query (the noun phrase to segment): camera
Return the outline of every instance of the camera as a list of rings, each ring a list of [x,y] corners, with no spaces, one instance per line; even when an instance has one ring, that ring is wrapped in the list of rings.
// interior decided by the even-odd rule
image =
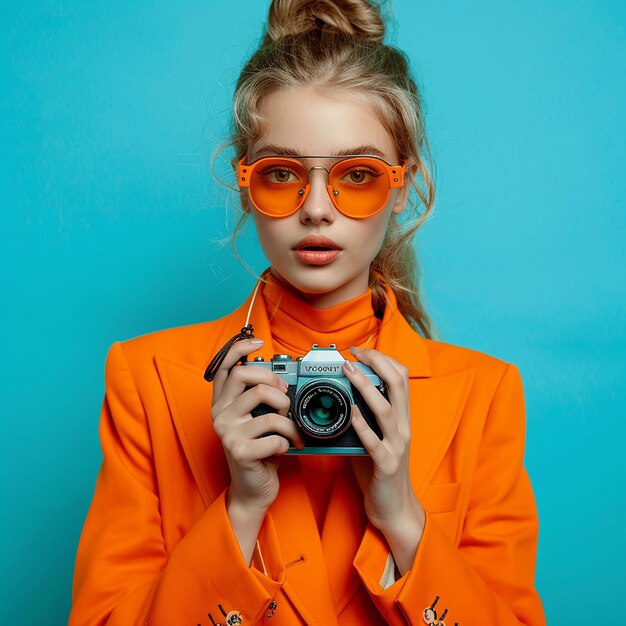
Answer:
[[[308,353],[295,359],[285,354],[277,354],[267,363],[263,357],[255,357],[253,361],[243,362],[244,366],[255,366],[270,369],[289,385],[287,394],[290,399],[290,407],[288,415],[300,428],[306,445],[301,451],[291,446],[288,454],[333,454],[362,455],[366,453],[352,425],[352,405],[356,405],[373,431],[382,439],[382,434],[374,415],[359,392],[343,374],[342,367],[345,360],[333,343],[327,349],[314,344]],[[352,362],[353,366],[359,370],[370,380],[383,396],[387,398],[386,386],[370,367],[359,362]],[[276,410],[264,403],[252,410],[252,416],[257,417]]]

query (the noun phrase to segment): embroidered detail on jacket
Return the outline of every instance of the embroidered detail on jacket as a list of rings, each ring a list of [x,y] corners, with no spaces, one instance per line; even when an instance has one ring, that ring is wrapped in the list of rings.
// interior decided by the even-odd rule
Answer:
[[[423,620],[427,626],[446,626],[444,620],[448,612],[446,607],[440,617],[438,618],[435,608],[440,598],[437,595],[432,604],[428,607],[424,608],[423,613]],[[459,626],[458,622],[455,622],[454,626]]]
[[[239,626],[243,624],[243,619],[242,614],[238,611],[234,610],[227,613],[221,604],[218,604],[218,608],[225,618],[225,625],[220,622],[216,622],[210,612],[208,615],[209,619],[210,619],[213,626]]]
[[[268,607],[268,609],[266,613],[266,617],[269,618],[273,617],[277,607],[277,604],[275,600],[272,600],[272,601]]]

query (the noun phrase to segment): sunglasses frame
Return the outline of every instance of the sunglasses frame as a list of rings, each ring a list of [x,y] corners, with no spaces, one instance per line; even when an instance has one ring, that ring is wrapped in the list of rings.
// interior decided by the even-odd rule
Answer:
[[[246,163],[247,155],[238,162],[237,175],[237,182],[240,189],[249,188],[252,175],[257,166],[267,160],[274,159],[291,160],[295,161],[307,171],[308,176],[313,169],[325,169],[328,175],[333,168],[344,160],[360,157],[374,159],[381,163],[386,173],[389,184],[389,189],[385,200],[377,211],[366,215],[352,215],[339,207],[338,202],[333,193],[333,186],[327,184],[327,190],[334,207],[342,214],[355,219],[365,219],[379,213],[386,205],[391,189],[403,187],[408,160],[403,161],[402,165],[393,166],[377,155],[365,154],[349,154],[340,156],[324,155],[272,155],[260,157],[250,164]],[[269,217],[278,219],[292,215],[300,209],[306,200],[310,189],[310,179],[305,186],[303,195],[300,201],[293,210],[279,215],[269,213],[258,206],[248,190],[248,196],[256,210]],[[337,161],[329,169],[317,166],[307,169],[301,161],[305,159],[333,159]]]

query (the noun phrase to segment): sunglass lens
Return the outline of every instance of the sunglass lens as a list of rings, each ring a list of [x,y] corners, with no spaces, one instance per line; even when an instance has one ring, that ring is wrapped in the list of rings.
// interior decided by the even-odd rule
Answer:
[[[280,217],[290,215],[300,208],[303,201],[308,179],[307,171],[302,164],[295,160],[283,158],[264,158],[256,163],[250,180],[249,193],[256,207],[262,212],[269,216]]]
[[[350,217],[357,218],[363,218],[371,216],[379,212],[386,204],[389,196],[390,188],[389,178],[383,163],[374,158],[358,157],[339,161],[331,170],[329,177],[329,186],[332,200],[338,210]]]

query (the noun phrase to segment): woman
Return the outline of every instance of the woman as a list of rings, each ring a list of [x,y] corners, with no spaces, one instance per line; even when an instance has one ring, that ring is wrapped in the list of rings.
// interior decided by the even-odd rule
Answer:
[[[101,432],[104,460],[78,550],[71,624],[445,624],[544,624],[543,610],[533,585],[537,522],[532,491],[523,465],[524,413],[521,379],[515,367],[482,354],[431,340],[429,319],[419,301],[412,248],[413,233],[432,208],[434,195],[418,93],[402,54],[383,44],[384,24],[374,3],[365,1],[274,0],[264,41],[242,72],[235,91],[233,148],[244,217],[251,216],[270,267],[246,303],[222,320],[160,332],[113,346],[108,356]],[[339,446],[333,437],[323,438],[322,454],[311,454],[316,438],[294,420],[287,380],[267,364],[274,354],[308,355],[313,345],[338,347],[341,373],[364,402],[351,409],[350,447]],[[400,220],[410,212],[412,194],[426,207],[419,220]],[[265,357],[265,364],[237,366],[248,355]],[[210,369],[211,385],[203,379],[204,368],[215,354]],[[360,445],[365,455],[347,455]]]

